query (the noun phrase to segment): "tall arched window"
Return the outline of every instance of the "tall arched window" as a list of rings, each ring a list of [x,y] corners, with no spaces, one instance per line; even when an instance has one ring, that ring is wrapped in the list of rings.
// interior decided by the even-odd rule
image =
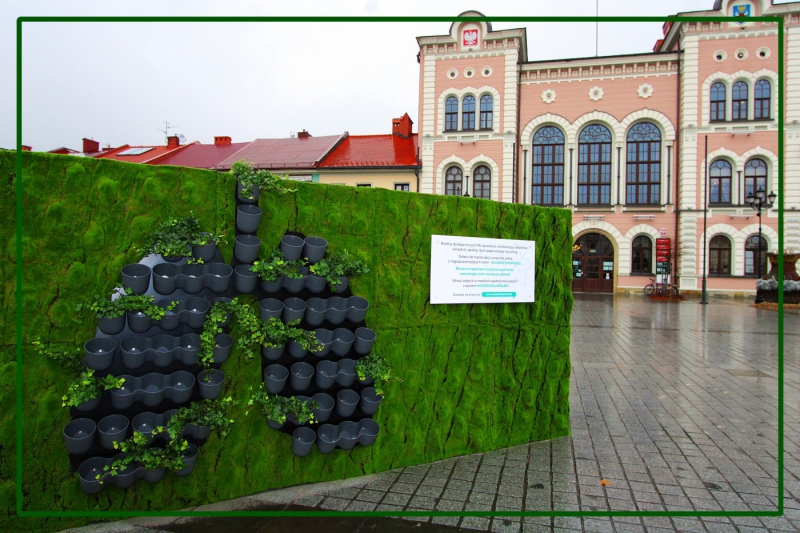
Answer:
[[[761,267],[760,272],[762,277],[768,273],[766,257],[767,250],[767,243],[765,239],[756,235],[752,235],[745,241],[745,269],[744,274],[747,276],[758,276],[759,272],[758,265],[760,259]]]
[[[648,236],[640,235],[633,239],[632,246],[632,259],[631,274],[652,274],[652,242]]]
[[[474,96],[469,95],[464,98],[462,104],[462,130],[475,130],[475,100]]]
[[[755,97],[754,104],[754,119],[769,119],[771,115],[770,113],[771,99],[771,85],[769,81],[765,80],[760,80],[755,83],[754,96]]]
[[[546,205],[563,205],[564,169],[564,135],[558,128],[551,126],[545,126],[537,131],[533,140],[533,154],[532,158],[533,166],[531,199],[533,204]]]
[[[491,130],[493,127],[493,99],[491,95],[482,95],[480,101],[480,129],[485,130]]]
[[[612,138],[609,130],[605,126],[598,124],[591,124],[582,130],[579,137],[579,152],[578,203],[591,205],[610,204],[611,180],[611,142]]]
[[[739,81],[734,84],[732,90],[732,120],[747,120],[748,116],[748,87],[746,82],[743,81]]]
[[[454,166],[447,169],[445,176],[445,195],[450,195],[461,196],[462,192],[462,186],[463,174],[461,168]]]
[[[730,163],[724,160],[717,160],[711,163],[709,170],[710,192],[709,204],[731,204],[731,183],[732,169]]]
[[[722,235],[717,235],[711,239],[709,246],[709,276],[731,276],[731,244],[729,239]]]
[[[759,188],[767,193],[767,168],[766,163],[761,159],[756,158],[748,160],[745,166],[744,193],[745,200],[749,194],[754,194]]]
[[[491,199],[491,174],[489,169],[487,166],[481,165],[474,170],[473,175],[473,196],[477,198]]]
[[[626,203],[631,204],[659,204],[660,200],[661,152],[661,132],[654,124],[647,122],[635,124],[630,130],[627,137],[627,186]]]
[[[445,131],[456,131],[458,126],[458,99],[454,96],[450,96],[446,99],[445,108]]]
[[[710,104],[711,108],[710,119],[712,121],[722,121],[726,120],[725,106],[726,104],[726,88],[724,84],[720,82],[712,84],[710,92]]]

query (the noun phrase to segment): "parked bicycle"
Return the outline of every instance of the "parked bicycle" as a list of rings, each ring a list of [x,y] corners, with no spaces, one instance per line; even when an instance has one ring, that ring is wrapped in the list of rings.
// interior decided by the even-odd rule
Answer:
[[[645,286],[643,291],[645,296],[655,295],[672,297],[678,295],[678,286],[667,283],[658,283],[655,278],[650,278],[651,283]]]

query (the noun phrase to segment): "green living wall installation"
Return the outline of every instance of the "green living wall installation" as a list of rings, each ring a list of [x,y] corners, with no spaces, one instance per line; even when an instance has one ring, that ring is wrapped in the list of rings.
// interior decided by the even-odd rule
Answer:
[[[202,448],[194,472],[184,479],[169,475],[157,485],[140,481],[126,490],[110,486],[97,495],[83,494],[71,469],[61,431],[70,418],[60,399],[71,377],[50,360],[41,359],[30,343],[39,338],[59,349],[79,346],[95,335],[95,317],[72,314],[75,306],[93,294],[107,294],[119,283],[121,266],[140,260],[135,250],[155,225],[169,217],[195,213],[205,230],[229,235],[222,257],[230,262],[234,240],[235,180],[231,175],[195,169],[139,165],[64,156],[25,153],[23,157],[22,420],[23,509],[27,511],[173,510],[301,483],[339,479],[566,435],[569,430],[569,323],[573,300],[570,291],[571,219],[568,211],[473,199],[416,194],[397,191],[297,183],[294,195],[262,194],[259,204],[265,211],[259,229],[263,254],[275,248],[287,230],[326,237],[331,249],[346,250],[368,264],[372,271],[350,282],[354,293],[370,301],[367,323],[377,334],[376,348],[384,354],[401,380],[391,382],[375,419],[382,429],[375,445],[298,458],[291,453],[290,436],[271,430],[257,413],[244,414],[250,387],[259,387],[262,377],[258,361],[247,362],[236,349],[225,366],[226,388],[223,394],[239,400],[232,431],[222,439],[214,432]],[[428,302],[431,234],[536,240],[536,304],[432,305]],[[0,400],[0,493],[10,515],[0,518],[0,530],[53,530],[85,522],[85,518],[13,518],[15,502],[15,268],[15,152],[0,152],[3,190],[2,227],[4,237],[2,331],[2,396]]]

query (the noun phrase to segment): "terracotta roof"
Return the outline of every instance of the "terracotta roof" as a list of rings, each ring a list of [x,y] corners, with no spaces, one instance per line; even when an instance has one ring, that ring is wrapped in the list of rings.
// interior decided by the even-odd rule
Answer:
[[[132,146],[127,144],[120,147],[106,151],[94,156],[96,158],[100,158],[111,159],[119,161],[134,163],[147,163],[154,159],[168,154],[177,152],[191,146],[191,144],[176,146],[178,147],[171,147],[163,145],[157,146]],[[119,155],[125,152],[136,148],[141,149],[149,149],[137,155]]]
[[[234,143],[224,145],[215,145],[193,144],[189,145],[184,149],[174,153],[167,154],[150,164],[181,166],[197,168],[211,168],[219,164],[248,145],[248,142]]]
[[[347,136],[347,131],[341,135],[314,137],[310,136],[303,138],[299,137],[276,139],[257,139],[244,148],[212,168],[220,170],[228,170],[234,162],[245,159],[253,163],[254,168],[279,169],[313,168],[330,152],[342,138]]]
[[[420,164],[417,159],[417,134],[413,134],[408,139],[395,135],[377,135],[349,136],[328,155],[319,166],[323,168],[342,167],[415,167]]]

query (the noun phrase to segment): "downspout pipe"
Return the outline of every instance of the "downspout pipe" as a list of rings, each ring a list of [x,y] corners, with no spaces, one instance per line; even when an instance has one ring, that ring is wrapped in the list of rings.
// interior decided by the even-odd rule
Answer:
[[[675,191],[674,209],[675,217],[675,247],[673,271],[674,275],[674,284],[680,288],[680,273],[679,269],[680,261],[680,213],[681,165],[682,118],[680,102],[681,92],[681,73],[683,61],[683,50],[678,50],[678,57],[677,87],[676,98],[677,122],[675,145],[676,162],[674,175]]]

